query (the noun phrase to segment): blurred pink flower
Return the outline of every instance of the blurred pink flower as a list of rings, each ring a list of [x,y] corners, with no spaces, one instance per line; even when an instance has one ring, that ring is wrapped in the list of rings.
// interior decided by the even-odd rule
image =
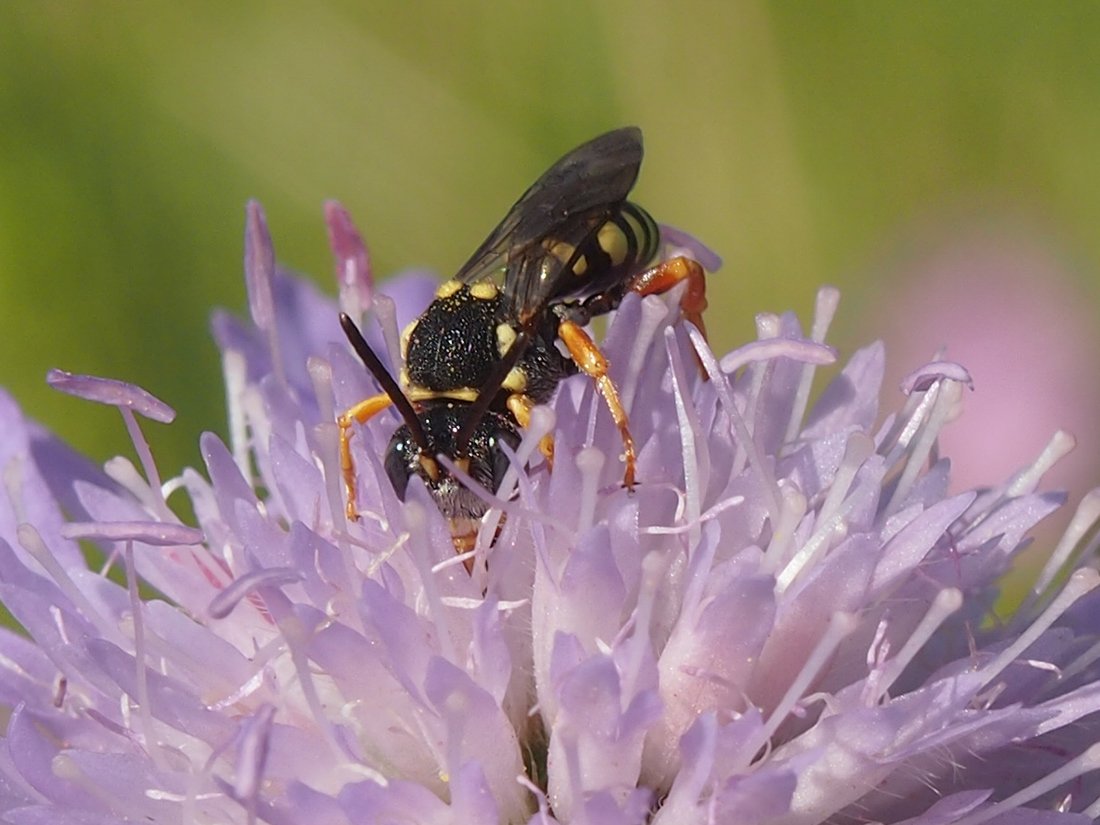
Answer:
[[[940,439],[943,454],[953,457],[952,488],[962,490],[1008,475],[1034,458],[1049,433],[1062,428],[1073,435],[1079,446],[1056,465],[1043,482],[1047,487],[1070,489],[1079,494],[1094,480],[1100,467],[1100,374],[1094,364],[1100,345],[1095,302],[1085,298],[1069,267],[1032,233],[1002,229],[931,236],[919,243],[920,252],[900,265],[900,273],[889,283],[902,286],[883,298],[881,307],[873,316],[892,359],[887,384],[893,387],[904,372],[943,350],[948,358],[964,363],[974,378],[974,392],[965,395],[965,414],[945,428]]]

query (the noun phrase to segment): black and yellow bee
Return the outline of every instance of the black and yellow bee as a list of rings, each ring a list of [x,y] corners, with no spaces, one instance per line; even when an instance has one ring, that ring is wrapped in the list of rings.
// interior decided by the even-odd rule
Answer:
[[[509,465],[502,443],[514,451],[534,405],[549,401],[562,379],[579,371],[593,378],[620,432],[624,448],[624,486],[635,485],[635,450],[627,417],[603,355],[584,329],[592,318],[615,309],[629,290],[644,294],[661,293],[684,281],[688,282],[681,304],[685,315],[702,329],[701,313],[706,306],[703,267],[689,258],[677,257],[646,268],[659,249],[659,228],[646,211],[626,199],[636,180],[643,155],[641,130],[632,126],[604,134],[571,151],[552,166],[522,196],[454,278],[443,284],[425,312],[404,332],[401,387],[386,370],[347,315],[339,319],[350,341],[384,391],[354,406],[339,417],[342,472],[347,488],[347,516],[356,519],[356,476],[350,450],[353,427],[394,403],[404,420],[387,447],[384,467],[398,495],[403,498],[412,475],[420,476],[449,520],[457,548],[468,548],[487,505],[438,461],[443,454],[484,489],[496,491]],[[548,460],[552,460],[552,442],[541,445]],[[568,356],[557,347],[561,340]]]

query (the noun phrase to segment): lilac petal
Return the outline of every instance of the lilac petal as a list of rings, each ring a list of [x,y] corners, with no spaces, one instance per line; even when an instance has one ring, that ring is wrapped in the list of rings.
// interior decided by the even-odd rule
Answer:
[[[57,668],[33,641],[4,627],[0,632],[0,701],[11,707],[25,701],[31,710],[40,710],[38,703],[46,704],[50,699],[48,691],[55,689],[59,674]]]
[[[708,272],[716,272],[722,267],[722,258],[690,233],[661,222],[659,226],[662,240],[665,244],[682,248]]]
[[[232,505],[239,536],[249,557],[249,561],[258,568],[266,569],[287,567],[291,560],[288,533],[261,512],[253,503],[237,498]],[[292,572],[298,577],[297,570]]]
[[[747,777],[743,776],[743,766],[737,754],[745,740],[756,735],[763,723],[755,709],[719,726],[711,712],[701,715],[681,740],[681,758],[683,766],[673,781],[666,804],[653,819],[653,825],[677,825],[682,822],[707,821],[708,817],[716,821],[740,821],[741,811],[735,810],[734,805],[743,805],[747,822],[754,821],[756,815],[778,818],[788,811],[797,781],[797,772],[771,764],[762,764]]]
[[[555,602],[542,602],[542,608],[553,611],[553,621],[558,632],[574,633],[583,642],[591,644],[596,638],[611,639],[621,624],[621,607],[626,588],[613,557],[607,527],[601,526],[585,535],[573,550],[562,573]]]
[[[271,371],[270,355],[263,339],[256,328],[242,321],[230,313],[223,310],[215,310],[210,317],[210,331],[216,345],[223,354],[230,351],[239,353],[243,356],[248,371],[247,375],[250,381],[257,383]]]
[[[329,241],[335,261],[337,282],[340,288],[352,291],[356,296],[362,309],[368,309],[372,300],[373,282],[369,252],[361,236],[344,207],[336,201],[326,201],[325,206],[325,219],[328,230]]]
[[[654,773],[670,780],[678,762],[681,739],[701,713],[711,710],[727,712],[743,708],[745,691],[752,672],[751,663],[757,659],[771,629],[776,607],[773,581],[767,577],[733,577],[720,592],[708,596],[694,615],[682,616],[660,657],[661,687],[667,706],[658,726],[648,738],[646,758]]]
[[[998,752],[998,748],[1013,741],[1030,738],[1026,728],[1031,727],[1018,709],[995,710],[978,717],[966,714],[962,702],[941,702],[946,696],[933,698],[925,691],[911,697],[917,701],[893,702],[895,720],[910,719],[910,714],[923,713],[918,719],[916,729],[909,726],[898,732],[899,744],[906,743],[914,734],[927,733],[906,747],[891,751],[892,759],[883,761],[870,754],[873,763],[860,768],[865,780],[879,779],[871,793],[862,800],[866,808],[889,821],[898,819],[900,811],[926,808],[944,794],[961,787],[981,789],[989,786],[987,776],[982,775],[987,764],[1011,777],[1010,782],[1019,783],[1031,765],[1041,764],[1041,752],[1021,766],[1017,757]],[[943,769],[942,754],[946,752],[958,754],[958,769],[968,774],[967,781],[957,782],[958,772]],[[924,782],[902,771],[887,773],[882,770],[892,763],[912,766],[925,776]],[[837,736],[859,735],[857,731],[837,729]],[[811,771],[829,771],[830,767],[823,761]],[[883,723],[889,719],[885,712],[874,713]],[[845,778],[838,770],[833,777],[841,782]],[[1022,714],[1034,718],[1040,714],[1032,711]],[[908,804],[899,807],[898,799],[905,799]],[[927,783],[931,779],[936,790],[930,790]]]
[[[20,756],[15,765],[21,777],[47,800],[78,810],[97,810],[99,806],[94,798],[74,784],[57,775],[53,768],[53,761],[58,753],[58,746],[52,739],[44,718],[32,713],[25,707],[19,705],[11,713],[6,732],[6,746]]]
[[[583,665],[588,655],[580,640],[573,634],[559,632],[554,635],[553,645],[550,656],[549,681],[553,691],[547,691],[548,704],[540,708],[548,719],[552,720],[556,717],[557,705],[560,701],[560,686],[568,679],[570,674]],[[548,700],[552,697],[554,705],[550,705]]]
[[[474,635],[471,644],[471,657],[476,670],[472,675],[483,689],[487,690],[498,705],[503,704],[513,667],[512,653],[509,647],[497,602],[489,597],[475,610]]]
[[[273,245],[263,209],[258,202],[253,200],[249,202],[246,211],[247,219],[246,224],[244,266],[251,318],[258,328],[266,331],[271,329],[275,321],[272,283],[275,272],[275,257]]]
[[[79,545],[62,537],[61,528],[63,521],[62,506],[75,511],[71,491],[72,480],[90,474],[103,478],[102,473],[92,468],[88,462],[74,459],[74,454],[36,426],[28,424],[15,401],[0,389],[0,468],[4,469],[4,494],[0,496],[0,538],[6,539],[15,547],[19,547],[18,532],[22,523],[33,524],[62,567],[83,567],[83,558]],[[43,463],[41,459],[45,452],[58,463]],[[61,496],[60,503],[54,496]]]
[[[869,432],[875,421],[879,406],[879,395],[885,370],[885,350],[880,342],[856,351],[840,373],[822,393],[808,417],[808,424],[803,433],[804,436],[825,438],[831,433],[844,432],[846,427],[852,426],[863,432]]]
[[[285,825],[306,822],[316,825],[347,825],[348,821],[341,809],[340,803],[330,795],[312,788],[298,780],[289,782],[283,807],[287,815]]]
[[[0,539],[0,581],[15,588],[10,598],[17,600],[25,600],[30,604],[36,604],[41,598],[62,608],[68,608],[71,603],[55,581],[44,570],[42,565],[32,558],[18,554],[6,541]],[[23,622],[25,628],[34,636],[34,631]]]
[[[931,549],[947,530],[966,510],[974,500],[974,493],[967,493],[938,503],[917,517],[889,540],[882,550],[879,562],[875,569],[872,587],[877,590],[890,585],[893,581],[909,577]]]
[[[892,772],[893,761],[881,758],[889,749],[898,733],[900,719],[892,720],[883,713],[868,709],[839,717],[830,717],[820,722],[800,738],[806,749],[793,756],[781,748],[775,755],[776,766],[788,766],[798,777],[798,789],[794,796],[792,810],[782,821],[798,821],[802,816],[818,822],[828,810],[841,809],[859,799]],[[810,746],[818,749],[809,752]]]
[[[654,819],[654,825],[663,825],[668,822],[691,821],[692,817],[697,817],[703,800],[703,790],[710,783],[713,770],[717,723],[713,711],[700,714],[679,740],[680,755],[685,763],[669,783],[670,789],[661,810]],[[658,781],[666,769],[662,758],[657,766]],[[647,785],[654,781],[643,766],[643,776]],[[652,750],[647,742],[647,760],[651,756]]]
[[[356,724],[360,738],[372,751],[387,752],[388,775],[417,781],[433,788],[439,786],[439,765],[428,744],[410,735],[401,726],[393,727],[392,718],[416,718],[424,714],[426,705],[418,695],[410,694],[394,672],[394,666],[375,639],[368,639],[340,624],[334,624],[317,632],[310,646],[310,657],[332,680],[351,704],[351,718]]]
[[[255,494],[251,486],[243,477],[232,456],[221,440],[211,433],[204,433],[200,439],[200,446],[214,489],[222,516],[235,525],[235,501],[240,500],[255,505]]]
[[[127,810],[135,820],[154,821],[172,816],[174,802],[144,792],[148,788],[167,790],[178,783],[165,783],[148,761],[138,754],[128,753],[97,753],[84,749],[66,749],[55,760],[55,771],[78,776],[85,786],[95,788],[96,795],[113,807]],[[106,807],[102,801],[98,807]]]
[[[621,620],[620,599],[626,597],[627,587],[620,575],[607,529],[603,526],[587,533],[566,562],[559,582],[553,582],[539,574],[532,597],[531,628],[533,654],[537,680],[544,683],[557,683],[563,675],[582,661],[597,644],[597,639],[613,639]],[[558,695],[550,694],[543,699],[542,713],[552,720],[558,708]]]
[[[987,790],[980,791],[969,791],[950,795],[936,802],[923,815],[911,820],[906,820],[898,825],[948,825],[978,807],[989,798],[991,792]]]
[[[366,581],[363,585],[362,597],[367,621],[384,644],[391,660],[394,673],[411,696],[421,698],[429,665],[434,653],[429,632],[425,626],[409,608],[399,603],[374,582]]]
[[[82,518],[86,515],[75,494],[74,488],[79,484],[111,488],[115,488],[117,484],[106,475],[101,467],[75,451],[40,427],[32,424],[28,429],[29,444],[28,448],[32,463],[48,489],[26,496],[28,508],[32,505],[39,509],[54,503],[54,499],[74,517]],[[0,427],[7,436],[8,445],[13,445],[15,424],[8,416],[7,396],[0,392]],[[43,515],[37,515],[30,519],[45,534],[42,523]],[[30,482],[25,474],[23,481],[26,490]]]
[[[949,380],[961,383],[973,390],[973,381],[968,371],[958,363],[947,361],[935,361],[924,365],[905,376],[901,383],[902,392],[907,395],[928,390],[933,384],[941,380]]]
[[[465,764],[451,780],[449,789],[452,807],[456,821],[464,823],[493,823],[501,820],[497,804],[490,787],[477,761],[470,761]]]
[[[269,704],[264,704],[255,713],[244,721],[239,748],[239,766],[234,784],[234,793],[237,799],[252,799],[257,795],[264,777],[264,767],[267,760],[275,708]]]
[[[58,606],[49,596],[37,597],[24,590],[6,584],[0,586],[0,596],[8,610],[25,629],[61,672],[74,678],[78,676],[81,683],[104,695],[112,695],[112,681],[84,647],[70,643],[65,634],[71,633],[91,637],[96,634],[95,627],[70,610]],[[37,706],[53,701],[56,688],[51,686],[48,696],[40,696]],[[40,695],[44,689],[41,683],[36,690]]]
[[[378,823],[405,822],[421,825],[448,825],[460,821],[465,825],[498,825],[499,820],[457,820],[452,817],[449,806],[425,787],[411,782],[391,781],[384,786],[374,782],[362,782],[347,786],[338,794],[349,825],[374,825]]]
[[[291,518],[306,523],[314,521],[317,513],[321,511],[325,503],[321,495],[324,489],[324,480],[319,468],[292,445],[279,435],[273,435],[270,446],[271,471],[283,502],[287,509],[287,515]]]
[[[145,674],[148,684],[149,710],[160,722],[215,746],[227,741],[233,734],[233,724],[224,716],[211,710],[194,696],[192,688],[147,668]],[[93,640],[88,643],[90,653],[123,692],[136,700],[139,695],[136,677],[137,667],[133,656],[105,641]]]
[[[782,686],[791,684],[802,672],[812,652],[821,640],[829,624],[830,617],[840,611],[849,611],[863,605],[866,591],[873,572],[875,544],[866,537],[855,535],[834,550],[822,566],[814,570],[806,582],[795,586],[781,605],[777,618],[761,653],[749,685],[749,694],[755,704],[767,713],[774,709],[782,695]],[[855,675],[841,667],[831,667],[839,679],[850,679]]]
[[[307,527],[300,521],[296,521],[292,524],[288,550],[289,567],[297,571],[302,579],[302,585],[308,596],[307,600],[315,604],[325,604],[337,594],[334,585],[345,572],[338,548]]]
[[[4,820],[12,825],[128,825],[132,820],[111,815],[75,810],[68,810],[55,806],[31,806],[4,811]]]
[[[175,654],[173,674],[184,683],[205,685],[208,700],[212,701],[231,695],[256,675],[253,664],[234,644],[235,640],[219,635],[166,602],[154,601],[146,603],[145,616],[147,628],[159,638],[170,642]]]
[[[1013,549],[1023,541],[1030,530],[1039,522],[1056,511],[1064,502],[1063,496],[1056,493],[1039,493],[1009,500],[994,510],[975,527],[967,531],[965,537],[960,543],[960,549],[967,550],[982,544],[997,536],[1005,546]]]
[[[606,791],[600,791],[585,799],[574,821],[604,825],[642,825],[646,823],[653,804],[653,792],[646,788],[636,788],[629,791],[621,802],[616,798],[620,794],[613,794]]]
[[[725,818],[749,825],[765,825],[779,821],[790,812],[792,800],[796,791],[798,778],[796,771],[771,769],[744,776],[732,777],[716,794],[716,810],[719,820]]]
[[[111,406],[131,409],[149,419],[163,423],[172,423],[176,414],[172,408],[143,389],[133,384],[112,379],[73,374],[59,369],[51,369],[47,375],[47,383],[52,387],[68,394],[87,400]]]
[[[279,318],[293,318],[297,322],[284,331],[280,328],[278,344],[281,359],[288,365],[288,374],[294,386],[302,391],[298,402],[313,401],[313,389],[306,370],[306,363],[310,357],[324,356],[332,342],[344,346],[346,341],[338,322],[338,305],[312,281],[297,277],[282,268],[277,268],[272,284],[276,313]]]
[[[452,773],[460,774],[462,765],[477,764],[477,782],[485,784],[496,801],[491,810],[494,815],[499,804],[502,820],[513,821],[524,810],[523,791],[514,778],[523,771],[520,747],[510,722],[491,696],[474,683],[467,674],[440,657],[434,657],[430,662],[425,681],[425,694],[447,724]]]
[[[660,714],[660,702],[654,692],[644,691],[626,705],[627,695],[614,662],[604,656],[594,656],[572,670],[561,682],[559,693],[561,710],[552,727],[547,769],[551,778],[548,793],[556,811],[567,817],[581,804],[585,796],[602,788],[617,789],[612,798],[621,797],[620,789],[633,787],[637,782],[641,767],[643,736]],[[581,788],[572,785],[572,772],[568,767],[573,761],[582,765]]]

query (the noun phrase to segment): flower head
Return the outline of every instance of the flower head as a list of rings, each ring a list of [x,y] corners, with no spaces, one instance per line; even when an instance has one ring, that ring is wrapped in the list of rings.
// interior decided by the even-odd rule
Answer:
[[[836,354],[823,342],[838,296],[823,289],[809,335],[791,317],[759,316],[759,339],[719,359],[678,317],[676,295],[624,300],[604,340],[638,448],[638,487],[623,490],[619,435],[587,379],[566,379],[549,409],[536,409],[500,491],[477,491],[491,506],[471,558],[456,556],[445,521],[417,478],[401,500],[386,477],[382,454],[399,420],[388,412],[370,420],[354,440],[361,520],[345,520],[335,416],[375,390],[338,335],[337,308],[304,283],[278,271],[261,210],[251,206],[245,246],[252,321],[215,316],[229,406],[229,437],[203,436],[204,467],[163,480],[136,417],[170,420],[170,408],[133,386],[58,372],[50,378],[59,389],[119,408],[134,439],[140,469],[122,457],[93,468],[3,401],[0,596],[27,633],[0,634],[0,690],[10,711],[0,775],[0,812],[11,823],[463,823],[709,824],[871,821],[931,824],[1097,817],[1100,701],[1097,573],[1081,566],[1083,537],[1100,514],[1100,493],[1090,494],[1023,605],[1010,617],[992,614],[997,582],[1035,524],[1063,502],[1035,485],[1071,441],[1059,433],[1033,464],[997,486],[950,495],[948,461],[937,453],[937,433],[958,411],[970,377],[955,363],[931,363],[905,380],[901,408],[883,415],[878,408],[884,353],[876,344],[856,353],[810,407],[812,379]],[[365,247],[341,208],[327,211],[345,312],[368,315],[372,346],[396,359],[398,322],[416,315],[431,296],[423,277],[396,281],[389,299],[373,289]],[[78,541],[94,541],[124,584],[86,566]],[[554,433],[553,471],[538,454],[539,440]],[[181,522],[170,505],[185,496],[195,524]]]

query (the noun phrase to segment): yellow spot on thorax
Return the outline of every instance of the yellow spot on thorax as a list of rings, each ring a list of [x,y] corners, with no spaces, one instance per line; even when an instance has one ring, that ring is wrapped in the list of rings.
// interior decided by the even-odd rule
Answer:
[[[419,322],[419,317],[409,322],[401,332],[400,343],[401,355],[403,360],[406,358],[407,354],[409,340],[414,330]]]
[[[496,298],[498,294],[498,288],[492,281],[481,281],[470,286],[469,291],[474,298],[482,300],[492,300]]]
[[[451,297],[462,288],[462,284],[457,280],[452,279],[440,285],[436,291],[435,296],[439,299],[445,299]]]
[[[497,346],[498,352],[502,357],[507,353],[516,337],[516,333],[513,327],[506,323],[502,323],[497,326],[496,330]]]

